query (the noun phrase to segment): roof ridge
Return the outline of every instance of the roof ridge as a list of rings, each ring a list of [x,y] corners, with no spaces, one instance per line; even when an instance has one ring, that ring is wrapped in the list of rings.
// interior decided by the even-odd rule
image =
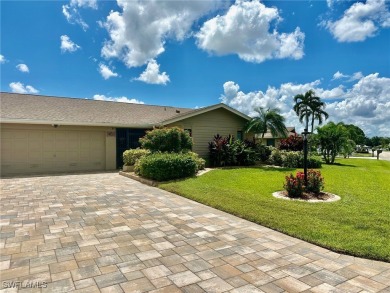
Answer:
[[[76,100],[94,102],[102,102],[121,103],[135,105],[159,107],[166,107],[179,109],[194,110],[198,110],[193,108],[181,107],[164,105],[160,105],[140,103],[122,102],[115,101],[101,100],[97,100],[90,98],[67,97],[61,96],[43,95],[24,93],[19,93],[5,92],[1,91],[0,94],[18,95],[27,96],[39,97],[48,98],[56,98],[72,100]]]

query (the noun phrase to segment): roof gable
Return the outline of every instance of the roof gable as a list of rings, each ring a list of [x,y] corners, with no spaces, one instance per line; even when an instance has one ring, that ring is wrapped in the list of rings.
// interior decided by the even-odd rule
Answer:
[[[218,103],[220,104],[217,104],[202,108],[186,112],[176,116],[168,119],[161,122],[161,124],[165,125],[177,122],[186,119],[205,113],[218,109],[224,109],[244,119],[249,121],[251,118],[248,116],[222,103]]]

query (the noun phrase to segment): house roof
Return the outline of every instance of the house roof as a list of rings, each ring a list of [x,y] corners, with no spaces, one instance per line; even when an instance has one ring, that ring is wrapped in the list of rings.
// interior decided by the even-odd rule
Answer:
[[[206,107],[201,108],[186,112],[184,112],[178,115],[168,119],[164,121],[163,122],[164,125],[176,122],[185,119],[201,114],[214,110],[222,108],[234,113],[235,114],[241,117],[246,120],[250,120],[251,118],[243,113],[238,111],[233,108],[230,107],[225,104],[221,103],[217,104]]]
[[[102,126],[119,127],[150,128],[156,125],[164,125],[178,121],[213,110],[220,108],[224,108],[244,118],[249,119],[249,117],[242,113],[223,104],[218,104],[199,109],[181,108],[176,107],[114,102],[85,99],[69,98],[24,94],[7,93],[0,93],[0,119],[2,123],[52,124],[69,125]]]

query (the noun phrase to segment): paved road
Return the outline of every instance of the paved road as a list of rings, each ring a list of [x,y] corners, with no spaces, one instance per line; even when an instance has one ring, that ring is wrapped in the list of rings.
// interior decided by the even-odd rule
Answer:
[[[47,288],[34,289],[38,292],[116,292],[344,292],[390,292],[390,264],[352,257],[336,253],[257,225],[159,189],[143,185],[130,179],[111,173],[100,174],[72,175],[10,179],[1,179],[1,260],[0,264],[2,288],[16,284],[21,287],[31,284],[47,286]],[[3,292],[13,292],[17,289],[4,289]],[[22,282],[12,284],[12,280]]]
[[[381,160],[385,160],[390,161],[390,151],[384,151],[380,154],[379,159]],[[349,158],[369,159],[376,160],[377,160],[377,155],[375,151],[374,156],[375,157],[353,157],[353,156]]]

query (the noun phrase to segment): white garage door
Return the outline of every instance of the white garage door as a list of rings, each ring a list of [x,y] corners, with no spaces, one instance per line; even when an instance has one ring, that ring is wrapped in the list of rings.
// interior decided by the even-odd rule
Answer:
[[[105,132],[101,131],[61,131],[60,129],[48,130],[18,130],[3,130],[1,133],[1,174],[4,175],[57,173],[62,172],[105,170]]]

